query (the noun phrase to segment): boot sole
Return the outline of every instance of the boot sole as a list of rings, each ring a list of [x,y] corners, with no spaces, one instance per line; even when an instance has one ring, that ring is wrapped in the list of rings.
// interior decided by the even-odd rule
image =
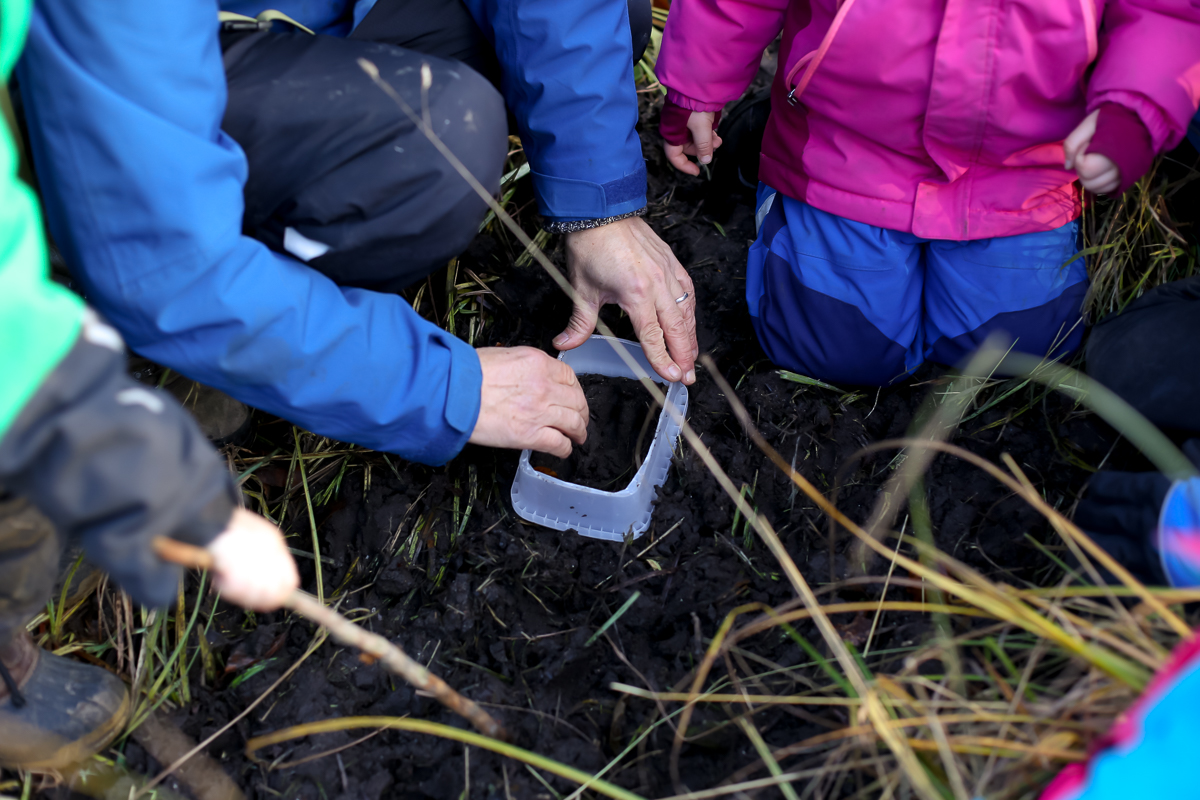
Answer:
[[[106,748],[119,736],[131,714],[131,696],[127,690],[122,704],[116,713],[102,726],[94,730],[84,737],[64,745],[57,750],[51,758],[38,761],[13,764],[13,768],[37,772],[62,772],[81,765],[86,761]]]

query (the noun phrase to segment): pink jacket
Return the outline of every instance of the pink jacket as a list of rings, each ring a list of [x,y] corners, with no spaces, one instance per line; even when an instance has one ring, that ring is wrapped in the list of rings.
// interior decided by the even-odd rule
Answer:
[[[756,0],[674,0],[656,70],[672,101],[691,110],[714,111],[740,96],[756,73],[762,51],[782,29],[778,72],[772,90],[772,112],[763,143],[760,179],[786,194],[843,217],[932,239],[970,240],[1052,229],[1078,217],[1082,205],[1074,174],[1063,169],[1063,138],[1104,101],[1122,104],[1139,115],[1159,152],[1179,143],[1200,99],[1200,2],[1184,0],[844,0]]]

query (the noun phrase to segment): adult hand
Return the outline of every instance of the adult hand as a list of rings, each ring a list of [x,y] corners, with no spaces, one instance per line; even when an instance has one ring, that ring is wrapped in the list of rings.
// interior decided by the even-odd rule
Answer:
[[[213,558],[214,588],[220,591],[224,599],[251,611],[266,612],[277,610],[299,585],[299,576],[293,559],[278,528],[260,516],[239,507],[234,512],[227,527],[207,548]]]
[[[1064,141],[1065,169],[1076,171],[1084,188],[1095,193],[1106,194],[1115,191],[1121,184],[1120,171],[1114,162],[1104,155],[1086,152],[1096,131],[1096,124],[1099,114],[1098,110],[1088,115],[1068,136]]]
[[[692,384],[695,380],[694,362],[698,354],[695,317],[696,302],[692,280],[669,248],[641,218],[634,217],[594,228],[566,234],[568,272],[577,297],[572,316],[566,329],[553,340],[558,350],[569,350],[582,344],[594,331],[601,305],[615,302],[628,314],[651,365],[664,379]],[[675,301],[686,294],[682,302]]]
[[[480,415],[469,441],[486,446],[516,449],[532,449],[563,458],[570,455],[573,441],[581,445],[587,439],[588,406],[574,371],[567,365],[534,348],[528,347],[497,348],[477,349],[483,374]]]
[[[723,141],[721,137],[715,133],[713,127],[715,112],[693,112],[688,116],[687,129],[691,136],[691,141],[683,145],[665,144],[664,151],[671,164],[677,169],[689,175],[697,176],[701,173],[699,166],[689,160],[688,156],[696,157],[700,165],[711,163],[713,151],[720,147]]]

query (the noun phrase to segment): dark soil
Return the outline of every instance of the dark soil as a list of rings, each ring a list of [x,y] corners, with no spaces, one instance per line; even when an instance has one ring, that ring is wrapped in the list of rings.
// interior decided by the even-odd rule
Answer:
[[[316,507],[326,593],[345,592],[341,608],[406,650],[502,720],[519,745],[591,773],[606,767],[643,730],[662,721],[657,704],[617,694],[609,685],[619,682],[660,691],[682,686],[729,611],[750,602],[777,606],[795,597],[775,560],[735,516],[734,508],[691,447],[683,444],[660,495],[650,530],[633,545],[596,541],[523,523],[507,501],[518,454],[470,447],[446,467],[430,468],[366,455],[352,461],[330,502]],[[754,236],[753,210],[745,194],[670,172],[654,142],[647,140],[652,224],[695,279],[699,344],[734,388],[767,440],[822,491],[837,491],[839,507],[860,521],[870,513],[880,487],[897,465],[894,451],[857,456],[866,444],[906,434],[924,400],[941,386],[940,369],[928,368],[903,385],[878,390],[826,389],[789,383],[769,364],[753,336],[743,301],[746,251]],[[381,798],[551,798],[545,784],[522,764],[431,736],[386,731],[331,756],[303,760],[350,744],[369,730],[321,734],[245,756],[246,739],[302,723],[361,715],[406,716],[464,727],[463,721],[355,654],[326,643],[280,687],[209,749],[254,799],[377,800]],[[847,541],[747,439],[714,381],[702,371],[690,392],[690,422],[755,508],[771,520],[806,579],[829,603],[880,598],[880,585],[846,580]],[[929,510],[937,543],[944,551],[999,580],[1045,584],[1059,575],[1042,548],[1058,544],[1040,515],[982,472],[954,458],[938,457],[927,475]],[[1106,427],[1058,396],[1028,387],[965,422],[953,441],[991,461],[1010,453],[1052,506],[1070,510],[1093,468],[1109,455],[1116,439]],[[185,732],[201,740],[245,709],[300,659],[315,634],[312,625],[281,613],[252,617],[222,604],[208,641],[216,664],[226,670],[213,681],[196,665],[192,673],[193,702],[173,715]],[[536,265],[513,267],[513,247],[485,234],[459,262],[481,274],[502,275],[486,344],[531,345],[547,350],[569,316],[570,304]],[[680,771],[690,789],[710,788],[758,757],[719,707],[698,711],[691,730],[711,732],[683,748]],[[650,798],[675,793],[667,768],[672,729],[660,725],[604,776]],[[889,669],[931,636],[928,617],[898,612],[884,615],[872,651],[872,667]],[[799,712],[777,707],[754,717],[768,744],[775,748],[848,723],[842,711]],[[786,636],[763,635],[742,644],[757,657],[822,681],[804,650]],[[290,426],[261,420],[253,450],[291,449]],[[302,495],[285,521],[296,548],[311,548]],[[862,620],[835,616],[847,639],[862,643]],[[148,772],[155,767],[135,743],[124,750],[129,763]],[[587,642],[637,591],[638,597],[603,637]],[[299,560],[305,589],[317,587],[313,560]],[[611,308],[605,314],[619,335],[632,336],[627,321]],[[717,218],[705,216],[713,194],[731,210]],[[813,626],[798,622],[795,629],[812,643],[821,641]],[[562,797],[575,787],[542,773]],[[770,688],[786,692],[792,684],[780,677]]]
[[[532,453],[530,463],[536,469],[565,481],[607,491],[618,491],[626,486],[645,459],[654,437],[655,426],[661,411],[638,380],[584,374],[579,379],[588,404],[589,420],[586,443],[573,447],[572,454],[564,460],[542,453]]]
[[[660,691],[682,686],[727,613],[746,602],[780,605],[795,595],[764,546],[735,522],[734,507],[692,449],[684,444],[661,491],[650,530],[631,547],[543,529],[517,519],[507,501],[518,454],[471,447],[442,469],[375,459],[348,470],[332,502],[316,508],[328,594],[341,586],[350,594],[342,605],[504,721],[519,745],[591,773],[603,768],[643,729],[662,720],[655,702],[625,698],[608,687],[615,681]],[[728,217],[705,216],[706,183],[670,174],[651,148],[651,221],[696,281],[700,345],[734,387],[768,441],[824,492],[841,480],[838,502],[851,516],[864,519],[895,465],[891,451],[855,458],[865,444],[906,434],[923,400],[940,385],[936,369],[893,389],[832,391],[783,381],[756,344],[744,306],[744,263],[754,233],[753,208],[738,196]],[[353,653],[326,644],[274,694],[210,748],[253,798],[378,800],[384,798],[551,798],[550,792],[526,767],[498,756],[430,736],[387,731],[338,753],[285,768],[270,769],[347,745],[368,731],[322,734],[268,749],[254,763],[242,753],[248,738],[302,723],[360,715],[407,716],[464,727],[461,720]],[[846,541],[747,439],[715,383],[703,371],[690,391],[690,422],[753,505],[771,520],[805,577],[831,602],[878,598],[879,586],[844,582]],[[1017,583],[1050,581],[1057,573],[1037,545],[1056,541],[1039,515],[983,473],[952,458],[938,458],[928,476],[930,513],[939,546],[985,573]],[[1010,452],[1054,506],[1070,509],[1090,473],[1076,465],[1100,463],[1114,440],[1103,427],[1058,397],[1030,389],[968,422],[955,442],[992,460]],[[217,663],[267,665],[234,687],[237,668],[208,685],[196,670],[191,706],[175,714],[184,731],[201,740],[248,706],[301,657],[315,633],[311,625],[279,613],[255,618],[222,606],[211,643]],[[488,344],[531,345],[546,349],[569,317],[570,305],[535,264],[515,269],[503,243],[482,235],[460,263],[504,278],[492,286],[503,302],[486,334]],[[682,750],[681,771],[691,789],[709,788],[758,757],[718,708],[697,713],[692,729],[713,731]],[[650,798],[674,793],[667,769],[672,730],[661,725],[605,776]],[[768,744],[779,747],[848,722],[840,711],[812,715],[770,709],[755,718]],[[908,654],[931,635],[927,617],[897,613],[885,617],[876,636],[872,664]],[[758,657],[814,675],[810,657],[790,639],[765,634],[746,643]],[[291,447],[284,424],[259,428],[258,452]],[[289,523],[296,548],[309,549],[303,500]],[[597,642],[586,642],[636,591],[639,598]],[[605,315],[619,335],[633,337],[627,321],[611,310]],[[303,585],[315,589],[313,561],[301,559]],[[861,620],[841,617],[848,638],[860,637]],[[135,744],[127,745],[130,763],[151,770]],[[575,787],[542,775],[564,797]],[[810,625],[796,627],[811,642],[821,641]]]

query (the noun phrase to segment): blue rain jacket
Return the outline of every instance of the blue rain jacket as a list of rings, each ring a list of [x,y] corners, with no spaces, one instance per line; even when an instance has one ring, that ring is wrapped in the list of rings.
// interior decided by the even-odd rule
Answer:
[[[473,348],[423,319],[399,296],[339,287],[321,274],[241,234],[246,158],[238,145],[220,131],[226,96],[214,2],[113,0],[104,3],[38,0],[18,74],[50,229],[93,303],[123,334],[134,351],[320,434],[434,465],[447,461],[465,445],[479,414],[481,371]],[[494,43],[504,71],[505,97],[521,126],[541,212],[552,220],[612,217],[645,205],[645,168],[635,127],[637,116],[626,0],[600,0],[580,6],[553,0],[469,0],[468,5]],[[284,0],[277,2],[226,2],[223,9],[252,15],[274,7],[320,33],[343,36],[366,12],[348,0]]]

